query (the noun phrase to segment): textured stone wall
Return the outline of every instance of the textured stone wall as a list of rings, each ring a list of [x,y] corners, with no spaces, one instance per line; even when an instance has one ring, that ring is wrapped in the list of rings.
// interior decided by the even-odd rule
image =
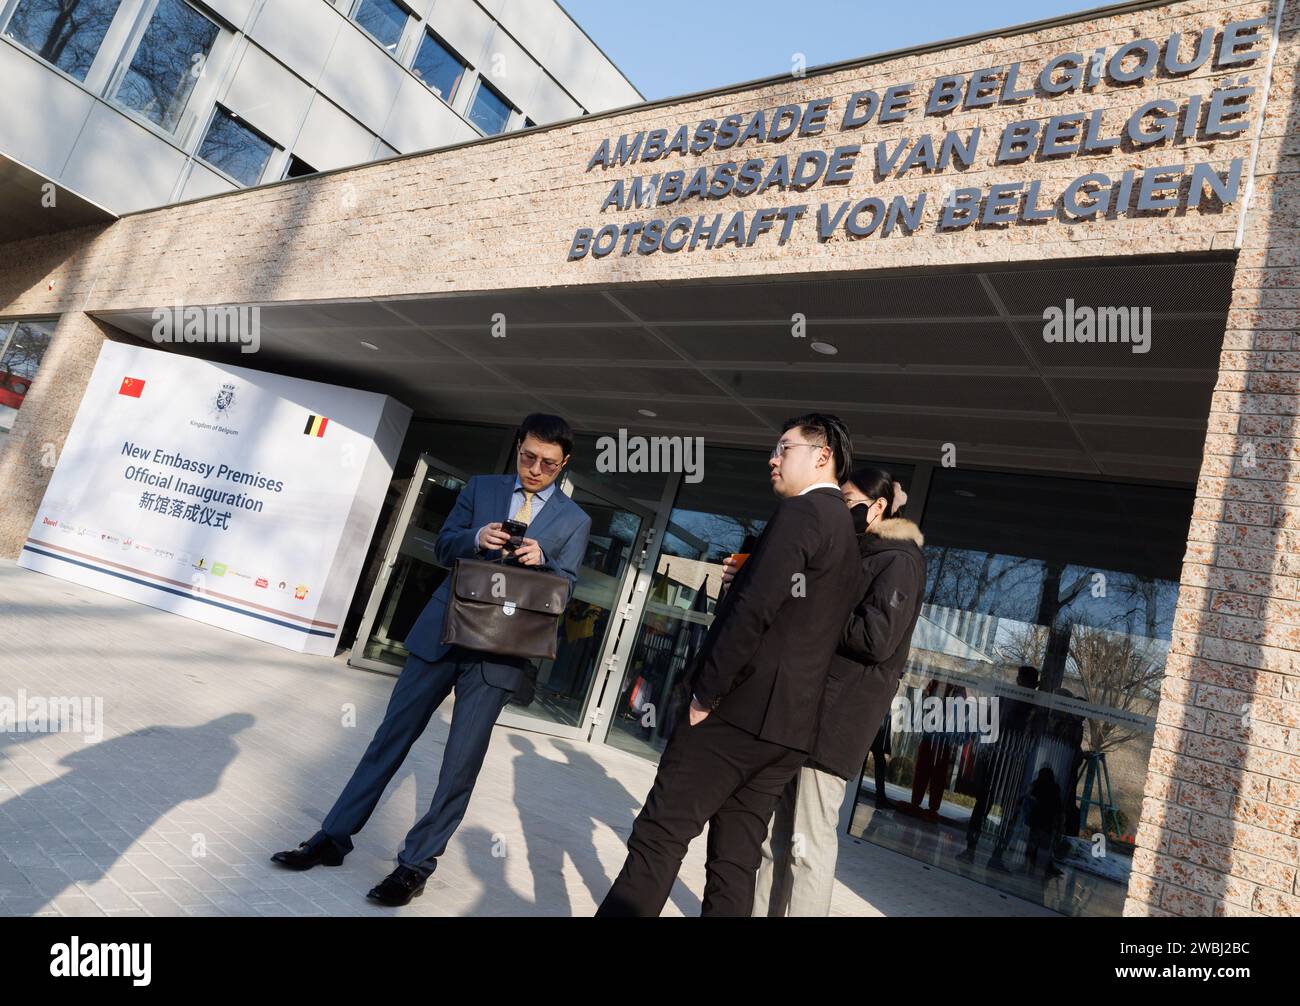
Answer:
[[[1160,75],[1131,86],[1107,82],[1080,92],[926,116],[920,106],[936,78],[1020,61],[1022,89],[1056,54],[1088,53],[1145,37],[1160,43],[1181,30],[1185,58],[1201,29],[1270,13],[1269,1],[1239,4],[1186,0],[1102,18],[1003,36],[692,100],[588,118],[539,132],[391,161],[127,217],[61,267],[45,241],[0,249],[0,311],[56,314],[74,293],[83,293],[82,309],[138,308],[182,299],[191,304],[374,297],[578,284],[669,281],[682,277],[738,276],[1189,251],[1233,247],[1242,198],[1227,206],[1082,221],[1057,218],[1031,224],[996,224],[936,234],[935,211],[951,187],[1040,180],[1044,201],[1082,174],[1210,162],[1218,166],[1249,155],[1254,131],[1161,142],[1157,145],[994,165],[1000,131],[1013,121],[1102,108],[1102,135],[1114,135],[1138,106],[1157,97],[1178,102],[1244,76],[1261,84],[1263,62],[1218,69],[1209,62],[1187,76]],[[783,246],[770,233],[750,247],[566,261],[575,230],[663,215],[710,213],[876,197],[912,199],[926,189],[930,212],[916,233],[818,242],[811,212]],[[863,146],[851,183],[647,209],[599,212],[614,179],[753,157],[769,158],[846,144]],[[604,169],[587,167],[602,139],[809,101],[832,98],[826,133]],[[983,132],[976,165],[879,179],[870,168],[877,143],[953,130],[964,132],[978,125]],[[916,82],[913,110],[902,121],[839,131],[850,95],[906,82]],[[52,293],[33,274],[42,266],[59,280]],[[1250,99],[1257,116],[1261,94]]]
[[[1300,839],[1300,481],[1300,193],[1300,111],[1295,70],[1300,61],[1300,4],[1290,2],[1283,14],[1250,210],[1244,230],[1180,590],[1172,652],[1167,662],[1126,915],[1300,915],[1297,856]]]

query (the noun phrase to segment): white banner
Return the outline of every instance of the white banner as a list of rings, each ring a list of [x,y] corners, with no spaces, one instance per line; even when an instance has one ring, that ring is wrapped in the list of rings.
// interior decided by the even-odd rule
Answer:
[[[412,411],[387,396],[203,361],[142,346],[108,342],[103,348],[19,561],[20,565],[303,652],[332,655]]]

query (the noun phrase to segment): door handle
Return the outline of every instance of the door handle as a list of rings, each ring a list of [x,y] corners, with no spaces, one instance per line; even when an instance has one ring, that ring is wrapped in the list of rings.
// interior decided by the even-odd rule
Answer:
[[[655,529],[652,527],[647,529],[642,538],[642,544],[639,556],[634,563],[635,567],[639,570],[644,570],[647,559],[649,547],[653,542],[655,533]]]

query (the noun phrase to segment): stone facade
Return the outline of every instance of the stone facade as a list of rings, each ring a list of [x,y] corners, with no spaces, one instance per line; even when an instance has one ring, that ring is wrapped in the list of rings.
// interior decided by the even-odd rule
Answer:
[[[1255,190],[1242,233],[1228,321],[1182,578],[1172,649],[1166,669],[1126,915],[1300,915],[1297,852],[1300,845],[1300,611],[1298,600],[1297,522],[1300,394],[1297,345],[1300,312],[1300,106],[1297,102],[1296,68],[1300,61],[1300,5],[1289,4],[1284,12],[1255,173]]]

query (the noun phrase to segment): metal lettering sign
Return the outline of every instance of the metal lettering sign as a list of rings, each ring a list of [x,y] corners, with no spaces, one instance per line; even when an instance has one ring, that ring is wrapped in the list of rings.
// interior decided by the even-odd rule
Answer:
[[[1253,18],[1189,35],[1176,31],[1161,42],[1140,38],[1109,49],[1055,54],[1033,75],[1019,62],[936,78],[927,88],[913,81],[855,92],[836,110],[835,99],[825,98],[603,139],[587,162],[587,173],[630,166],[660,168],[613,180],[598,212],[642,211],[640,219],[577,228],[571,240],[567,260],[751,247],[763,240],[785,245],[797,227],[813,228],[817,241],[905,235],[1006,227],[1053,219],[1085,221],[1219,208],[1235,201],[1241,189],[1244,157],[1191,163],[1170,155],[1170,164],[1111,172],[1092,169],[1063,184],[1035,179],[918,190],[913,194],[788,203],[781,197],[844,186],[867,171],[874,180],[928,178],[985,164],[999,166],[1141,150],[1155,146],[1242,136],[1253,123],[1251,68],[1266,50],[1265,18]],[[1119,123],[1108,123],[1106,108],[1072,107],[1044,119],[1024,117],[986,136],[983,127],[922,132],[869,142],[871,124],[890,125],[914,116],[940,118],[956,111],[1015,105],[1033,99],[1081,98],[1148,80],[1184,77],[1207,65],[1230,74],[1208,92],[1146,101]],[[823,135],[833,129],[859,141],[795,153],[759,154],[761,146]],[[732,198],[773,204],[718,212],[709,205]],[[728,160],[699,164],[703,157],[723,151]]]

